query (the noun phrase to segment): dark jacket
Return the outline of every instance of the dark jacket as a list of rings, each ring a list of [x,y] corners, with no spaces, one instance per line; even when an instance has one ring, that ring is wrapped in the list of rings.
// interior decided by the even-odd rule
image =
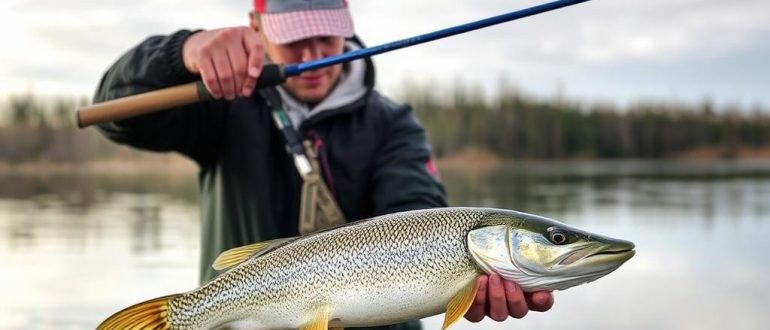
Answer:
[[[283,138],[273,123],[264,100],[255,93],[251,98],[240,98],[230,102],[222,100],[196,104],[100,126],[101,131],[109,138],[117,142],[152,151],[176,151],[195,161],[200,166],[199,183],[202,223],[201,279],[205,281],[216,275],[210,265],[219,253],[230,248],[281,237],[297,236],[301,180],[286,149]],[[369,62],[365,80],[369,90],[364,97],[345,107],[321,113],[304,121],[298,131],[304,136],[321,144],[321,156],[327,166],[327,182],[347,219],[352,221],[404,210],[446,206],[444,190],[440,183],[429,171],[430,152],[425,133],[408,106],[396,104],[373,89],[374,79],[373,65]],[[97,102],[194,81],[199,78],[185,70],[181,54],[182,43],[191,32],[181,31],[169,36],[157,36],[149,38],[120,58],[103,77],[95,98]]]

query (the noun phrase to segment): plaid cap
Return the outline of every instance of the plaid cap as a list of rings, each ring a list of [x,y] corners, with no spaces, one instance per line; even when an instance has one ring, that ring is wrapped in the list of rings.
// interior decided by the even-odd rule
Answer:
[[[253,0],[255,10],[260,16],[263,32],[269,41],[276,44],[285,44],[312,37],[321,36],[329,36],[352,37],[354,33],[353,24],[346,0]]]

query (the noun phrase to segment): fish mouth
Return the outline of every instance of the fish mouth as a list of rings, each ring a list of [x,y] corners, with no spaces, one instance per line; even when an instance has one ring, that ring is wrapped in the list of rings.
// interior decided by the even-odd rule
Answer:
[[[579,261],[604,262],[624,262],[626,261],[635,255],[634,244],[630,242],[623,241],[617,243],[606,245],[596,248],[585,247],[575,250],[564,257],[558,264],[564,266],[572,264]]]
[[[626,241],[618,241],[618,242],[604,246],[590,255],[589,255],[584,258],[599,263],[622,263],[628,260],[635,255],[635,246],[633,243]]]
[[[629,249],[625,249],[627,250],[606,251],[603,251],[592,254],[591,257],[597,256],[608,255],[623,255],[629,253],[633,253],[636,251]]]

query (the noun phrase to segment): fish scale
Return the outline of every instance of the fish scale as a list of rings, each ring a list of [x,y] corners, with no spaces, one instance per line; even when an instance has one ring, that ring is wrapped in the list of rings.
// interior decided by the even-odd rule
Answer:
[[[327,231],[303,238],[240,264],[197,290],[174,299],[170,305],[170,319],[175,329],[193,329],[216,325],[230,320],[253,319],[262,327],[296,328],[308,322],[314,308],[327,305],[332,311],[331,319],[339,318],[346,326],[352,326],[380,318],[394,319],[380,311],[394,306],[379,306],[368,313],[346,314],[344,310],[360,310],[349,303],[378,299],[381,295],[397,293],[399,319],[406,320],[437,313],[434,306],[445,307],[446,301],[436,304],[433,296],[425,296],[432,291],[454,292],[477,274],[478,270],[466,251],[464,241],[468,231],[477,224],[483,213],[472,209],[443,209],[434,211],[410,212],[384,216],[360,223],[353,223],[333,231]],[[403,313],[403,308],[411,309],[412,313]],[[427,312],[425,307],[434,307]]]

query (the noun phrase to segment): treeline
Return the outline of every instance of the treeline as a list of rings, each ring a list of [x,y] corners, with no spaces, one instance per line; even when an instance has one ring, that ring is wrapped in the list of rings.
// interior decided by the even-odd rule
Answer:
[[[648,102],[639,102],[624,108],[607,104],[579,102],[557,97],[543,99],[525,95],[519,91],[502,84],[501,92],[490,101],[479,88],[468,88],[458,84],[450,93],[441,94],[435,87],[412,85],[405,88],[404,99],[411,104],[428,131],[435,154],[439,157],[471,147],[485,148],[505,158],[547,159],[584,157],[589,158],[652,158],[675,157],[692,150],[709,149],[716,152],[718,157],[736,157],[741,149],[758,148],[770,146],[770,112],[757,108],[748,111],[735,107],[718,109],[709,101],[695,105]]]
[[[91,103],[86,97],[43,97],[30,93],[9,96],[7,100],[0,105],[0,148],[0,163],[47,162],[62,162],[73,163],[113,156],[118,153],[125,152],[102,137],[94,129],[82,130],[76,128],[74,114],[77,107]]]
[[[567,100],[562,97],[540,98],[529,96],[502,84],[500,93],[490,99],[478,88],[468,88],[458,84],[448,93],[441,93],[439,88],[421,87],[413,84],[407,86],[401,98],[412,105],[417,115],[427,128],[436,156],[440,157],[472,147],[487,149],[505,158],[541,159],[583,157],[592,158],[658,158],[678,156],[685,152],[702,148],[715,150],[720,157],[736,157],[742,149],[770,147],[770,113],[765,109],[716,108],[710,101],[695,105],[642,102],[622,108],[611,105]],[[112,157],[137,157],[138,153],[109,142],[94,129],[81,130],[74,126],[74,109],[90,102],[87,98],[65,97],[52,98],[23,94],[11,96],[0,104],[0,163],[45,162],[79,162]]]

